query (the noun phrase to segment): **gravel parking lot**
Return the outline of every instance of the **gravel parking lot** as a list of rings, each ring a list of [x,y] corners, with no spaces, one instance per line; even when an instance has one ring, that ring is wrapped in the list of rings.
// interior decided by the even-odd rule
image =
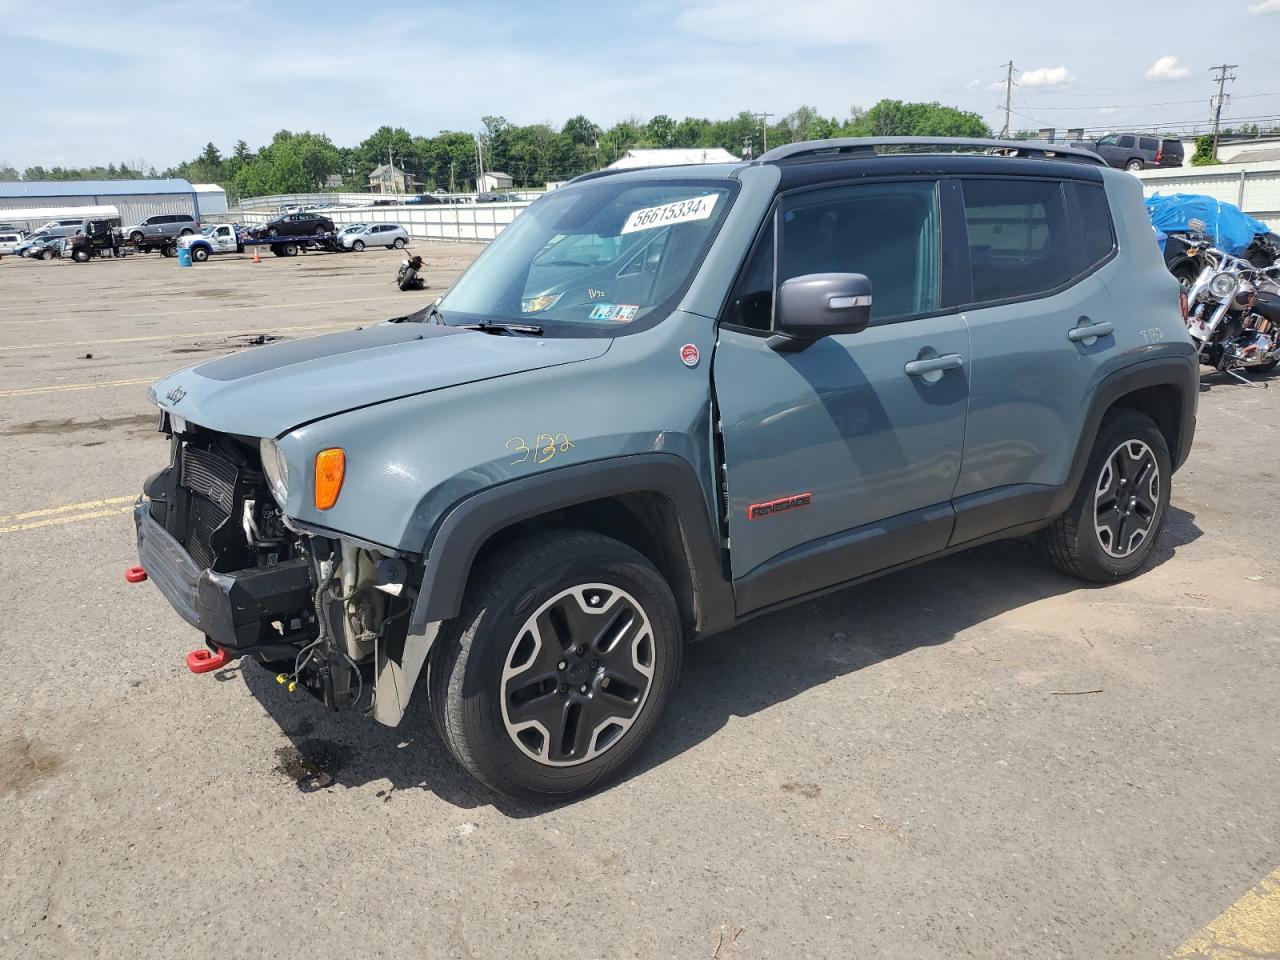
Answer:
[[[1091,589],[1051,571],[1028,542],[999,543],[768,616],[690,648],[674,708],[652,746],[618,786],[556,810],[514,807],[476,787],[439,745],[421,697],[398,730],[353,716],[332,717],[252,664],[194,677],[182,657],[199,642],[151,585],[126,585],[121,571],[135,560],[130,502],[167,453],[143,387],[169,370],[273,336],[314,336],[424,307],[480,251],[477,247],[419,244],[432,290],[404,295],[392,283],[401,254],[220,257],[188,270],[154,256],[85,264],[0,261],[0,576],[5,612],[0,633],[0,957],[234,956],[581,957],[1135,958],[1169,956],[1280,864],[1279,553],[1270,523],[1280,505],[1280,377],[1253,389],[1216,376],[1204,379],[1195,451],[1174,482],[1173,511],[1151,568],[1124,585]]]

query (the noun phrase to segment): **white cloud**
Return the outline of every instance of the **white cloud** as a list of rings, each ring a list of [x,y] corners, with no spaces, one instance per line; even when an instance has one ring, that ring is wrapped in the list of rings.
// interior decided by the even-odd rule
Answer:
[[[1261,0],[1261,2],[1251,5],[1249,9],[1250,13],[1257,15],[1272,13],[1280,13],[1280,0]]]
[[[1056,67],[1043,67],[1025,71],[1018,76],[1018,84],[1027,87],[1058,87],[1070,84],[1074,78],[1063,65]]]
[[[1165,81],[1181,79],[1190,75],[1190,69],[1180,64],[1175,56],[1165,56],[1160,58],[1148,69],[1144,75],[1148,80],[1160,80]],[[1280,0],[1269,0],[1269,2],[1280,4]]]

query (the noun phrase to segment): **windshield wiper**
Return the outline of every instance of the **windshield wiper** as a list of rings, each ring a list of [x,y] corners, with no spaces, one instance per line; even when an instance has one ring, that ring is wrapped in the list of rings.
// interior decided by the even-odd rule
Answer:
[[[476,330],[483,332],[502,333],[506,332],[533,335],[539,335],[543,333],[543,327],[535,324],[507,323],[484,320],[477,323],[457,325],[462,329]]]

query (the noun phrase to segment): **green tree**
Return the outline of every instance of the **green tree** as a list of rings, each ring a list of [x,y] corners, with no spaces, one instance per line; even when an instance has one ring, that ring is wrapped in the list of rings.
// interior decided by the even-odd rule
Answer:
[[[561,132],[570,139],[572,143],[583,146],[593,147],[599,138],[601,129],[581,114],[568,119],[564,125]]]
[[[1213,157],[1213,135],[1202,135],[1195,138],[1195,149],[1190,160],[1191,166],[1201,166],[1216,165],[1222,162]]]
[[[661,114],[651,118],[646,125],[645,132],[647,142],[656,148],[666,148],[672,146],[676,128],[676,123],[671,117]]]
[[[878,102],[863,115],[852,119],[841,132],[845,136],[936,136],[959,137],[991,137],[991,131],[979,114],[941,105],[937,102],[921,103],[885,99]]]

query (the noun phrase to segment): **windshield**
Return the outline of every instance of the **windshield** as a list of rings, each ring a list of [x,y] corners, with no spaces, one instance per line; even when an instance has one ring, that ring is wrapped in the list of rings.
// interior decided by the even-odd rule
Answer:
[[[547,194],[514,220],[438,304],[445,323],[452,325],[482,322],[536,324],[551,336],[615,336],[652,327],[671,311],[691,280],[736,193],[737,183],[724,180],[620,181],[604,178]]]

